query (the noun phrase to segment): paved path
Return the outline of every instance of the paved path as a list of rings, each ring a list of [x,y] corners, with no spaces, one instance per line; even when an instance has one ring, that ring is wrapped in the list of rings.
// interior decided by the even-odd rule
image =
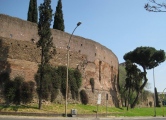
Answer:
[[[0,115],[0,120],[166,120],[166,117],[118,117],[102,118],[84,118],[70,117],[64,118],[66,117],[41,117],[25,116],[16,116],[4,115]]]

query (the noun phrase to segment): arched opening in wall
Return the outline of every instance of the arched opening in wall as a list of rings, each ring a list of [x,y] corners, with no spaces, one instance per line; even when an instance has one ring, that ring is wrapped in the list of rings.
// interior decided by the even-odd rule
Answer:
[[[99,61],[99,81],[101,84],[101,67],[102,61]]]

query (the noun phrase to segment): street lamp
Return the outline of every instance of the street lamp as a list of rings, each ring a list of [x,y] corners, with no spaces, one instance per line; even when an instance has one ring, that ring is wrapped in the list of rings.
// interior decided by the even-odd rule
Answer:
[[[67,70],[66,83],[66,90],[65,103],[65,115],[67,118],[67,101],[68,95],[67,97],[68,91],[68,74],[69,60],[69,55],[70,45],[70,41],[72,37],[74,32],[79,25],[81,25],[81,22],[78,22],[77,25],[70,36],[69,41],[67,47]]]

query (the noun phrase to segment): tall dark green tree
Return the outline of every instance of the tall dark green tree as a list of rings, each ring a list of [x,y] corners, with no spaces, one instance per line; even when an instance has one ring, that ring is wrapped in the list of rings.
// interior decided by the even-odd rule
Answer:
[[[62,4],[61,0],[58,0],[58,5],[57,3],[56,11],[54,16],[54,20],[53,29],[57,29],[63,31],[64,31],[65,27],[64,24],[63,13],[62,8]]]
[[[27,20],[31,22],[37,23],[38,21],[38,15],[37,4],[37,0],[30,0],[29,5],[28,16]]]
[[[44,0],[44,1],[41,5],[40,3],[39,10],[39,15],[38,30],[38,34],[40,38],[38,42],[37,41],[37,46],[40,47],[41,53],[41,64],[39,66],[38,70],[40,74],[39,89],[38,87],[39,93],[38,91],[39,99],[39,109],[41,109],[42,100],[42,96],[43,84],[46,82],[43,82],[47,79],[43,79],[44,77],[45,71],[44,67],[48,65],[46,64],[49,64],[49,61],[56,52],[56,50],[54,46],[53,45],[52,36],[50,28],[51,23],[52,19],[52,13],[51,4],[51,0]]]
[[[129,60],[133,63],[135,63],[139,65],[143,68],[143,78],[144,78],[142,82],[143,82],[139,88],[139,92],[141,92],[145,86],[147,84],[148,80],[146,76],[147,73],[146,70],[151,69],[156,67],[161,63],[165,61],[165,52],[162,50],[156,50],[155,48],[151,47],[137,47],[136,49],[132,51],[125,54],[124,56],[124,60]]]
[[[160,103],[158,95],[157,88],[155,86],[155,103],[156,107],[160,107],[160,104],[158,103]]]
[[[140,94],[140,89],[139,91],[142,82],[143,76],[143,74],[140,69],[137,68],[137,65],[133,64],[131,61],[127,60],[126,63],[126,68],[125,66],[126,72],[127,73],[126,76],[127,76],[125,86],[126,89],[124,90],[128,90],[128,103],[132,104],[131,105],[131,109],[132,107],[133,109],[138,101],[138,98]],[[136,95],[134,97],[133,94],[135,91]],[[128,110],[128,105],[127,108]]]
[[[119,67],[119,91],[121,96],[121,100],[122,106],[126,107],[127,105],[127,96],[128,94],[126,90],[125,92],[125,85],[126,75],[125,64],[120,64]]]

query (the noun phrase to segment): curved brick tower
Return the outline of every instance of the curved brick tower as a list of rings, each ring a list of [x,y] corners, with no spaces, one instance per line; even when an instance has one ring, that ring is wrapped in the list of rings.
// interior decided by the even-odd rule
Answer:
[[[102,97],[102,102],[103,106],[106,102],[106,94],[108,94],[108,106],[118,106],[119,104],[117,84],[118,80],[118,59],[114,53],[111,50],[92,40],[77,36],[73,36],[70,45],[70,58],[69,63],[71,68],[77,68],[81,70],[82,76],[82,85],[81,89],[85,89],[88,94],[89,98],[89,104],[96,104],[97,100],[97,96],[100,92]],[[34,80],[34,75],[36,72],[38,67],[38,63],[40,63],[40,50],[36,47],[35,42],[39,39],[37,31],[37,25],[33,23],[16,18],[1,14],[0,15],[0,53],[1,51],[0,60],[0,72],[5,71],[11,72],[10,73],[11,78],[15,77],[15,76],[19,75],[23,76],[27,80]],[[66,65],[67,61],[67,45],[70,35],[70,34],[57,30],[52,29],[53,41],[57,49],[57,53],[51,61],[51,64],[55,66],[62,65]],[[95,82],[95,90],[93,94],[90,83],[90,78],[94,78]],[[58,97],[59,101],[62,101],[62,97]]]

